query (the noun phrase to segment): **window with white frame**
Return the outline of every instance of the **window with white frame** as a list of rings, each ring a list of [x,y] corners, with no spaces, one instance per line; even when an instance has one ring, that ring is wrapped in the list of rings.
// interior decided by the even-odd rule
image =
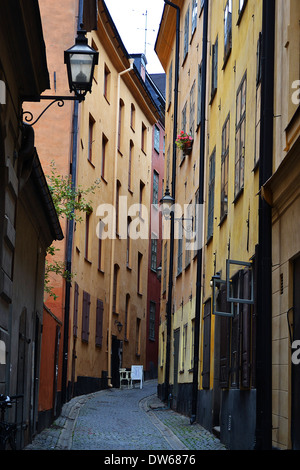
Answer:
[[[240,85],[238,89],[237,95],[236,106],[236,138],[235,147],[236,145],[235,154],[235,196],[237,196],[242,189],[244,185],[244,170],[245,148],[245,138],[246,116],[246,74],[245,74]]]
[[[198,2],[197,0],[193,0],[192,3],[192,29],[191,34],[193,35],[197,25],[197,16]]]
[[[227,0],[227,1],[224,12],[224,62],[226,62],[232,47],[232,0]]]

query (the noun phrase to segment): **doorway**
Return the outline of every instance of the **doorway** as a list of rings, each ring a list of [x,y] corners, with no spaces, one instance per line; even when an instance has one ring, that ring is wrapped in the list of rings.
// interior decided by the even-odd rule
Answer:
[[[173,398],[173,406],[175,410],[177,407],[178,387],[178,372],[179,354],[179,350],[180,332],[180,328],[179,328],[174,331],[174,360],[173,389],[173,394],[172,392]]]
[[[115,389],[120,387],[120,379],[119,370],[122,366],[122,341],[118,340],[116,336],[113,335],[112,338],[111,364],[111,369],[112,385]]]

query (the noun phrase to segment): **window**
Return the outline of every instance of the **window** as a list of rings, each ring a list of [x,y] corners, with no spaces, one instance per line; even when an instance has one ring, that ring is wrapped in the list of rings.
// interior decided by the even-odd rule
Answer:
[[[215,43],[212,47],[212,83],[211,94],[211,98],[212,100],[215,95],[217,90],[218,70],[218,38],[217,38]]]
[[[131,110],[130,125],[133,131],[135,128],[135,107],[133,103],[131,105]]]
[[[192,202],[191,200],[187,208],[187,212],[185,224],[185,230],[187,234],[186,238],[185,239],[185,268],[186,268],[190,265],[191,257],[191,249],[190,251],[191,237],[192,231],[195,230],[193,227]]]
[[[191,34],[193,35],[197,25],[197,14],[198,2],[197,0],[193,0],[192,3],[192,29]]]
[[[236,144],[235,159],[235,198],[243,188],[244,184],[244,169],[245,147],[245,132],[246,110],[246,73],[237,92],[236,111],[236,139],[235,146]]]
[[[139,215],[142,219],[143,215],[143,209],[144,195],[144,191],[145,185],[140,179],[140,188],[139,201],[139,205],[140,211]]]
[[[83,294],[82,315],[82,333],[81,338],[83,342],[88,342],[89,338],[89,325],[90,305],[90,294],[84,291],[83,290]]]
[[[119,113],[118,132],[118,144],[117,142],[118,149],[121,153],[122,137],[122,131],[124,116],[124,103],[122,99],[120,99],[119,104]]]
[[[228,115],[222,130],[222,144],[221,167],[221,208],[220,215],[221,221],[227,213],[228,209],[228,173],[229,151],[229,144],[230,122],[230,115]]]
[[[137,280],[137,290],[138,294],[141,294],[142,292],[142,262],[143,256],[139,251],[138,255]]]
[[[157,153],[161,152],[160,151],[160,131],[159,127],[155,125],[154,128],[154,148]]]
[[[195,335],[195,320],[193,319],[191,323],[191,331],[192,329],[191,337],[192,341],[191,350],[191,369],[193,369],[194,363],[194,353]]]
[[[153,192],[152,203],[154,204],[158,204],[158,200],[159,182],[159,175],[154,169],[153,176]]]
[[[187,104],[186,102],[182,110],[182,129],[185,133],[186,131],[186,127],[187,115],[186,117],[187,113]]]
[[[147,129],[144,123],[142,123],[142,127],[141,142],[141,148],[144,153],[146,153],[147,143]]]
[[[102,136],[102,155],[101,172],[101,176],[104,180],[105,178],[105,168],[106,152],[108,140],[104,134]]]
[[[103,333],[103,312],[104,310],[103,301],[99,299],[97,299],[96,314],[96,329],[95,334],[96,332],[95,342],[96,346],[101,347],[102,347]]]
[[[249,304],[238,303],[234,303],[234,318],[220,317],[221,324],[220,329],[221,334],[220,339],[220,384],[221,388],[240,388],[238,387],[249,388],[255,385],[255,343],[250,342],[253,335],[252,329],[256,327],[254,323],[255,314]],[[242,269],[235,274],[231,279],[233,292],[234,296],[248,298],[251,290],[251,274],[249,270]],[[218,308],[225,312],[228,305],[226,287],[220,290],[218,298]]]
[[[194,131],[195,123],[194,125],[195,119],[195,84],[196,82],[194,81],[190,91],[190,133],[193,138],[194,136]]]
[[[103,89],[104,96],[109,103],[110,100],[110,87],[111,77],[111,73],[109,69],[105,63],[104,70],[104,91]]]
[[[216,151],[215,148],[210,158],[209,165],[209,177],[208,198],[208,212],[207,233],[207,239],[209,240],[213,235],[214,210],[214,196],[215,174],[215,155]]]
[[[182,370],[184,370],[186,356],[187,342],[187,322],[184,326],[183,324],[183,329],[182,346]]]
[[[92,162],[93,152],[94,132],[95,121],[94,119],[90,114],[89,117],[89,125],[88,144],[88,159],[91,163]]]
[[[247,1],[248,0],[239,0],[239,9],[238,14],[241,16],[245,8]]]
[[[226,63],[228,58],[231,51],[232,43],[232,0],[227,0],[224,13],[224,67]]]
[[[177,275],[181,274],[182,270],[182,266],[183,248],[183,220],[181,219],[178,223],[178,243],[177,262]]]
[[[151,243],[151,269],[155,271],[156,271],[157,267],[157,239],[154,234],[152,234]]]
[[[129,269],[130,265],[131,249],[131,245],[130,228],[131,219],[129,216],[127,219],[127,241],[126,258],[126,265]]]
[[[104,271],[104,259],[105,257],[103,255],[103,243],[102,234],[104,230],[105,225],[100,219],[99,224],[99,232],[98,251],[98,270],[102,272]]]
[[[211,298],[204,304],[203,327],[203,362],[202,381],[202,385],[203,389],[210,389],[210,349],[211,327]]]
[[[89,244],[90,226],[90,218],[91,214],[92,213],[88,212],[86,214],[85,232],[85,259],[88,260],[89,258]]]
[[[124,335],[124,340],[126,341],[130,338],[128,337],[129,329],[129,324],[130,300],[130,294],[126,294],[125,314],[125,321],[124,330],[125,328]]]
[[[116,185],[116,233],[119,234],[119,213],[120,207],[119,209],[120,203],[119,205],[120,199],[120,192],[121,184],[119,180],[117,180]]]
[[[167,273],[167,242],[165,242],[164,249],[164,254],[163,271],[163,293],[166,292]]]
[[[260,156],[260,140],[261,118],[261,49],[262,35],[260,32],[257,47],[257,64],[256,87],[256,108],[255,131],[255,146],[254,165],[256,166],[259,160]]]
[[[184,51],[183,59],[185,59],[188,52],[189,40],[189,6],[188,8],[185,17],[184,35]]]
[[[73,336],[76,337],[77,337],[78,325],[78,307],[79,289],[78,285],[75,281],[74,288],[74,302],[73,321]]]
[[[173,79],[172,74],[172,70],[173,66],[172,65],[172,61],[169,70],[169,74],[168,79],[169,83],[168,90],[168,101],[169,99],[168,107],[171,103],[172,99],[172,81]]]
[[[201,98],[202,92],[202,62],[198,67],[198,77],[197,102],[197,126],[200,124],[201,120],[201,116],[202,100],[202,96]]]
[[[128,171],[128,190],[131,191],[131,186],[132,180],[131,176],[132,170],[133,159],[134,145],[132,140],[130,140],[129,149],[129,154]]]
[[[136,321],[136,355],[139,356],[140,356],[140,349],[141,331],[140,325],[141,321],[140,318],[137,318]]]
[[[152,301],[150,301],[149,316],[149,339],[153,341],[155,340],[155,326],[156,308],[156,303]]]
[[[112,312],[114,313],[118,313],[118,281],[119,271],[119,267],[116,263],[114,266],[113,289],[113,299]]]

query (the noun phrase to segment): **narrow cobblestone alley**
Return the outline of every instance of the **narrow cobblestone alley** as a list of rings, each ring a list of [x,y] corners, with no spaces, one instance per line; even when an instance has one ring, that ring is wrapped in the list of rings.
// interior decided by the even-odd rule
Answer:
[[[146,381],[141,390],[137,384],[134,389],[108,389],[85,396],[75,398],[65,405],[61,417],[48,429],[37,435],[32,444],[26,447],[26,450],[112,450],[116,451],[153,450],[165,451],[218,450],[225,450],[225,448],[216,437],[197,424],[190,425],[188,417],[179,414],[167,408],[156,396],[157,381]]]

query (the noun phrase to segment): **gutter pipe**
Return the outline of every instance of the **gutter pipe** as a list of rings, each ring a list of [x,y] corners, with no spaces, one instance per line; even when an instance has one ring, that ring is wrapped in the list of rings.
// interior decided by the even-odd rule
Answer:
[[[201,100],[201,118],[200,141],[199,177],[199,193],[198,208],[203,210],[204,200],[204,173],[205,151],[205,137],[206,109],[207,55],[208,18],[208,14],[209,0],[204,0],[203,23],[202,56],[202,67]],[[190,421],[190,425],[196,421],[197,407],[198,380],[199,362],[200,325],[201,317],[201,293],[202,271],[202,257],[203,252],[202,247],[202,233],[200,239],[196,241],[198,245],[197,252],[197,267],[196,290],[195,319],[195,330],[193,370],[192,403],[192,409]],[[202,220],[199,211],[198,212],[199,215],[198,220]]]
[[[64,332],[63,349],[62,379],[62,404],[66,403],[67,399],[67,373],[68,359],[69,337],[70,302],[71,281],[66,280],[65,305]],[[72,131],[73,138],[72,139],[72,166],[71,170],[72,186],[74,188],[76,184],[77,170],[77,150],[78,128],[79,101],[75,100],[74,105]],[[72,267],[72,252],[73,244],[74,224],[74,220],[70,219],[68,225],[66,264],[66,270],[71,273]],[[83,23],[83,4],[84,0],[79,0],[78,15],[78,21],[77,30],[81,29],[80,25]]]
[[[259,232],[257,285],[259,286],[257,294],[257,329],[256,390],[257,401],[256,406],[256,423],[255,450],[271,450],[272,446],[272,329],[272,254],[271,250],[272,244],[272,209],[261,196],[259,202]],[[262,54],[262,81],[261,128],[259,171],[259,186],[262,187],[272,174],[273,148],[274,87],[274,54],[275,32],[275,0],[263,0]]]
[[[174,250],[174,232],[175,234],[174,225],[175,222],[174,217],[174,210],[169,213],[171,217],[170,224],[170,251],[169,276],[167,310],[167,329],[166,352],[165,384],[164,395],[164,401],[168,401],[169,391],[170,358],[171,327],[172,294],[173,280]],[[175,201],[176,179],[176,148],[175,143],[177,132],[178,99],[179,60],[179,42],[180,20],[180,9],[178,5],[176,5],[168,0],[164,0],[164,3],[176,9],[176,39],[175,62],[175,75],[174,98],[174,110],[173,133],[173,148],[172,171],[172,186],[171,195]]]

